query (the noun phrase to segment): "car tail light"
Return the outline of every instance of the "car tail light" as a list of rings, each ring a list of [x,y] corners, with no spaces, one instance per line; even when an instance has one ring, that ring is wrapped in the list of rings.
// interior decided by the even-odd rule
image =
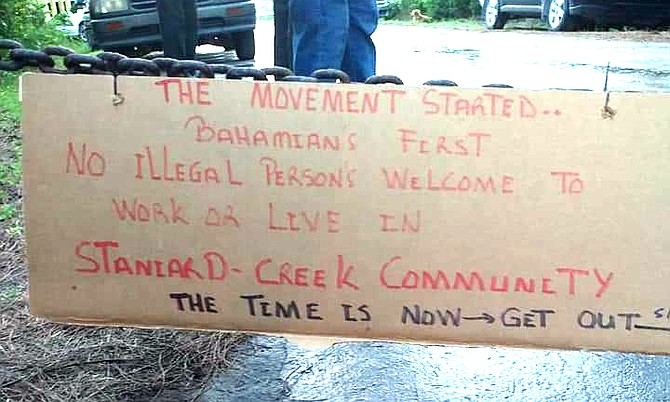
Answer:
[[[105,23],[105,28],[109,31],[117,31],[123,29],[124,27],[123,23],[120,21],[114,21],[106,24]]]
[[[230,16],[239,16],[244,14],[244,9],[241,7],[232,7],[234,8],[229,8],[227,11],[227,15]]]

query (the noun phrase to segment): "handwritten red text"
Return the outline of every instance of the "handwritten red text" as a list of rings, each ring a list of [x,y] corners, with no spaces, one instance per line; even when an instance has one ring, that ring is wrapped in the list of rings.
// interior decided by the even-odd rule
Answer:
[[[325,231],[329,233],[340,233],[340,222],[341,216],[339,212],[328,210],[324,212],[318,211],[310,211],[300,210],[279,212],[277,206],[272,203],[268,203],[268,228],[270,231],[287,232],[314,232]]]
[[[195,141],[202,143],[213,143],[224,144],[241,148],[258,147],[298,150],[317,151],[354,151],[357,146],[357,133],[350,133],[346,135],[326,135],[318,133],[300,133],[284,130],[254,129],[244,125],[238,125],[222,128],[216,127],[209,123],[200,115],[195,115],[188,118],[184,126],[185,130],[195,129]]]
[[[614,273],[610,272],[606,275],[598,269],[588,270],[583,270],[570,267],[559,267],[554,270],[553,275],[545,275],[539,278],[533,277],[511,276],[507,274],[485,274],[479,271],[455,270],[451,271],[426,269],[420,270],[409,268],[403,265],[401,256],[394,256],[381,265],[379,272],[379,282],[381,287],[386,289],[407,290],[415,289],[430,290],[453,290],[508,293],[526,293],[547,295],[564,294],[574,297],[579,290],[592,292],[596,298],[601,298],[613,281]]]
[[[440,154],[462,156],[471,156],[478,157],[482,156],[484,143],[491,138],[490,134],[475,132],[468,133],[467,135],[460,137],[431,136],[419,138],[415,130],[400,128],[400,137],[403,153],[434,154]]]
[[[66,172],[71,174],[73,165],[74,163],[74,173],[81,176],[86,175],[97,177],[103,176],[106,168],[106,162],[104,157],[101,152],[97,151],[89,152],[88,147],[86,143],[82,144],[80,153],[75,150],[75,146],[72,142],[68,142]]]
[[[147,146],[143,151],[135,154],[136,162],[136,179],[148,179],[160,181],[169,181],[199,183],[226,183],[231,186],[241,186],[244,184],[235,177],[231,161],[225,159],[223,168],[217,166],[205,165],[200,160],[180,161],[175,161],[170,158],[169,150],[167,146],[162,146],[162,152],[154,153],[151,148]]]
[[[472,97],[467,97],[448,91],[433,89],[428,89],[423,93],[422,102],[425,108],[424,113],[428,115],[438,114],[443,115],[468,116],[477,116],[481,117],[488,116],[510,118],[534,118],[537,114],[537,109],[531,100],[522,95],[514,96],[509,96],[493,93],[486,93]]]
[[[573,195],[582,193],[584,189],[584,181],[580,178],[580,174],[576,172],[558,171],[554,171],[556,172],[551,172],[551,176],[559,178],[560,182],[560,190],[561,194]]]
[[[356,169],[352,168],[345,162],[343,167],[338,168],[332,171],[321,171],[310,168],[294,166],[290,166],[282,168],[275,159],[268,157],[263,157],[260,161],[261,166],[263,167],[267,186],[308,187],[349,188],[355,187],[355,179]]]
[[[165,205],[160,202],[147,203],[135,198],[131,202],[124,198],[114,199],[112,201],[113,211],[118,219],[123,221],[142,222],[142,223],[153,222],[171,224],[183,224],[188,225],[189,221],[185,218],[184,206],[179,203],[173,198],[169,198],[169,204]]]
[[[375,91],[343,90],[326,86],[286,86],[278,84],[264,83],[255,83],[251,97],[250,104],[252,108],[334,113],[359,114],[396,113],[399,108],[399,102],[406,92],[398,89],[384,89]]]
[[[484,175],[476,176],[464,174],[458,174],[453,171],[447,171],[440,173],[433,172],[433,169],[429,169],[424,173],[417,173],[407,168],[400,169],[380,168],[388,189],[394,189],[416,191],[421,191],[425,190],[443,192],[479,193],[498,194],[510,194],[514,193],[514,177],[507,175],[494,176],[492,175]]]
[[[113,240],[93,241],[85,240],[78,243],[75,247],[74,253],[81,265],[74,268],[77,273],[89,275],[98,274],[126,275],[142,277],[171,278],[193,280],[209,280],[222,281],[227,278],[231,269],[223,255],[214,251],[206,251],[197,259],[190,256],[184,257],[176,256],[167,258],[149,257],[137,257],[126,255],[123,251],[119,242]]]
[[[157,81],[154,84],[155,86],[162,87],[164,100],[166,104],[170,104],[173,100],[177,99],[180,104],[187,104],[191,105],[195,104],[203,106],[208,106],[213,104],[209,98],[209,82],[203,80],[193,81],[184,80],[179,78],[170,78]]]

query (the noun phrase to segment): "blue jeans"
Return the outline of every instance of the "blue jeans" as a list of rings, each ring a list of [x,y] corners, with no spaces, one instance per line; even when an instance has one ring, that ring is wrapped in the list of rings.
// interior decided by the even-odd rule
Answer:
[[[378,13],[376,0],[289,0],[290,25],[293,35],[293,69],[296,75],[309,76],[314,70],[328,68],[339,69],[349,74],[353,81],[360,82],[375,74],[376,66],[376,50],[370,35],[376,30],[378,22]]]

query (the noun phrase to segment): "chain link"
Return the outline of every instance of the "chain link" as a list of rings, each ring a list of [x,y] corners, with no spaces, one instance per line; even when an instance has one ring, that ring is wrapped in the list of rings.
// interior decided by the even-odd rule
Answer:
[[[313,77],[301,76],[290,75],[285,77],[280,81],[291,82],[316,83],[320,81]]]
[[[64,58],[64,64],[67,69],[68,74],[108,74],[107,66],[104,60],[95,56],[82,54],[70,54]]]
[[[163,72],[167,72],[171,69],[173,65],[180,61],[179,60],[171,58],[164,57],[160,57],[158,58],[154,58],[150,60],[157,65],[161,73]]]
[[[148,76],[161,76],[161,68],[154,62],[149,60],[134,58],[124,58],[118,60],[116,64],[116,70],[114,73],[117,75]]]
[[[175,77],[192,77],[213,78],[215,77],[214,73],[211,69],[208,64],[200,61],[192,61],[179,61],[175,63],[167,70],[168,76]]]
[[[379,75],[377,76],[372,76],[368,78],[365,82],[367,84],[374,84],[372,85],[381,84],[387,84],[404,85],[404,83],[399,77],[392,75]]]
[[[283,67],[270,67],[268,68],[262,68],[261,70],[266,76],[271,76],[275,77],[275,80],[282,80],[287,77],[292,75],[293,73],[290,69]]]
[[[26,65],[23,63],[12,59],[10,53],[10,60],[3,60],[1,53],[0,55],[0,70],[9,71],[17,71],[22,69]],[[11,50],[24,48],[20,42],[6,39],[0,39],[0,50],[9,50],[11,53]]]
[[[325,81],[336,82],[339,80],[340,83],[350,83],[351,81],[350,76],[344,72],[339,70],[333,69],[320,69],[315,71],[311,75],[311,77],[315,78],[319,81]]]
[[[105,69],[114,75],[119,75],[119,69],[118,65],[121,60],[127,59],[127,57],[121,54],[112,52],[105,52],[97,55],[97,57],[101,59],[105,64]]]
[[[235,79],[252,78],[257,81],[267,81],[267,77],[265,73],[261,70],[255,68],[247,67],[233,67],[227,72],[226,77],[228,79]]]
[[[54,62],[53,66],[51,63],[39,65],[40,70],[45,73],[58,74],[67,74],[69,70],[55,67],[56,64],[53,58],[56,57],[63,59],[62,64],[64,64],[64,60],[66,57],[76,53],[71,49],[60,46],[48,46],[43,51],[46,55],[51,57]]]
[[[310,76],[297,76],[289,69],[282,67],[257,68],[239,67],[223,64],[210,64],[193,60],[178,60],[164,57],[130,58],[118,53],[104,52],[96,55],[78,54],[69,48],[57,46],[49,46],[40,51],[25,48],[20,42],[7,39],[0,39],[0,71],[19,71],[25,69],[36,68],[45,73],[60,74],[88,74],[146,76],[190,77],[199,78],[220,78],[238,80],[248,78],[258,81],[267,81],[270,76],[276,81],[312,83],[351,83],[348,73],[335,69],[323,69],[314,71]],[[368,78],[364,84],[385,84],[404,85],[403,81],[395,75],[377,75]],[[458,86],[454,81],[439,79],[426,81],[423,85],[438,86]],[[513,88],[505,84],[490,84],[483,87],[500,88]],[[55,58],[63,59],[61,63],[57,63]],[[57,68],[61,64],[66,68]]]
[[[429,80],[424,83],[424,85],[431,86],[447,86],[452,87],[457,85],[456,83],[450,80]]]

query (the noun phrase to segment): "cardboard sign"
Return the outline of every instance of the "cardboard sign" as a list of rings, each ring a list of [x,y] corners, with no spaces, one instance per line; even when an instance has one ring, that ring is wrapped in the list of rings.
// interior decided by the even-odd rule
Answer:
[[[524,92],[512,90],[192,80],[175,78],[118,77],[117,87],[124,102],[113,106],[113,77],[29,75],[25,77],[25,200],[30,267],[30,298],[32,314],[64,322],[212,329],[367,338],[670,353],[670,136],[670,95],[611,93],[609,103],[612,113],[603,113],[603,93],[550,91]]]

